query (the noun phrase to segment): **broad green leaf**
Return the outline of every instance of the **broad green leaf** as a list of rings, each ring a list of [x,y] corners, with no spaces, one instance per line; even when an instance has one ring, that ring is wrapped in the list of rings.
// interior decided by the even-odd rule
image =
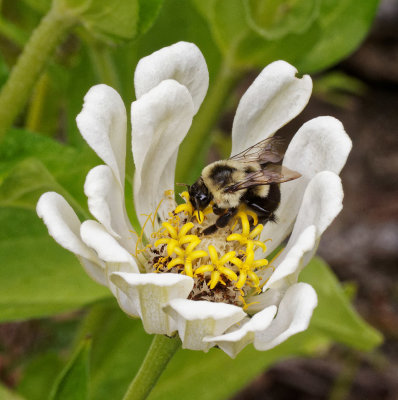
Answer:
[[[231,0],[227,2],[222,0],[192,0],[197,8],[206,19],[211,29],[214,38],[222,53],[237,67],[263,67],[268,63],[279,59],[283,59],[294,64],[302,72],[315,72],[323,69],[335,63],[345,57],[357,47],[368,31],[377,9],[378,0],[368,0],[361,2],[347,0]]]
[[[15,389],[19,394],[25,397],[29,400],[39,400],[48,399],[49,392],[67,363],[70,355],[75,353],[71,349],[70,343],[76,338],[76,330],[80,323],[82,317],[82,313],[73,313],[56,318],[35,320],[34,329],[40,333],[34,346],[27,348],[19,362],[14,368],[23,371]],[[76,341],[75,350],[79,347],[85,336],[79,339],[81,340]]]
[[[258,33],[268,39],[277,39],[289,33],[300,33],[305,32],[318,15],[320,0],[244,0],[245,5],[250,26]]]
[[[86,214],[86,199],[83,193],[83,186],[86,174],[90,168],[97,164],[98,159],[91,151],[77,150],[60,144],[48,138],[22,131],[15,130],[10,133],[0,147],[0,279],[3,285],[0,295],[0,321],[7,321],[51,315],[61,312],[76,309],[109,294],[107,290],[95,283],[87,276],[74,255],[60,247],[49,235],[44,224],[37,216],[35,210],[37,200],[44,191],[55,189],[68,198],[75,210],[81,214]]]
[[[139,0],[139,32],[142,34],[146,32],[152,25],[154,21],[158,15],[163,4],[164,0]]]
[[[348,55],[357,48],[368,32],[375,16],[378,6],[380,0],[365,0],[361,1],[343,0],[322,0],[319,17],[317,21],[320,27],[320,32],[315,45],[310,52],[303,54],[299,64],[301,70],[308,72],[316,72],[336,63]]]
[[[0,399],[5,400],[24,400],[24,398],[2,385],[0,385]]]
[[[53,385],[58,376],[64,368],[65,363],[58,351],[52,350],[42,351],[34,357],[29,359],[27,354],[24,358],[24,363],[22,366],[23,374],[20,381],[17,386],[17,391],[29,400],[40,400],[47,399],[49,390]]]
[[[279,347],[267,352],[258,352],[251,346],[244,350],[234,361],[218,349],[214,349],[207,353],[184,350],[179,350],[170,363],[150,397],[151,400],[166,399],[192,400],[197,399],[216,400],[230,396],[246,384],[268,366],[278,360],[297,355],[306,356],[319,353],[327,348],[329,342],[324,335],[318,333],[315,329],[294,337]],[[109,304],[102,312],[96,322],[97,327],[86,331],[93,336],[92,356],[91,395],[91,400],[109,400],[110,393],[115,400],[121,398],[142,362],[151,341],[153,337],[144,332],[141,321],[137,320],[131,320],[113,305]]]
[[[77,309],[98,299],[109,295],[108,290],[94,282],[88,277],[74,255],[60,247],[49,235],[44,225],[34,212],[29,210],[10,208],[0,208],[0,279],[2,286],[0,293],[0,321],[11,321],[51,315],[66,311]]]
[[[231,60],[237,68],[248,67],[263,67],[273,61],[280,59],[296,64],[298,59],[308,52],[314,45],[317,39],[318,27],[316,23],[310,24],[309,28],[303,32],[295,33],[288,32],[276,40],[267,39],[252,28],[252,24],[245,16],[248,12],[242,0],[230,0],[228,3],[221,0],[214,0],[212,4],[213,12],[207,11],[210,18],[210,24],[214,38],[226,57]]]
[[[46,176],[48,179],[49,187],[53,187],[55,181],[65,192],[69,194],[68,200],[72,199],[77,206],[83,210],[87,210],[86,203],[87,201],[83,191],[84,181],[89,170],[100,163],[94,152],[86,147],[79,150],[62,144],[50,138],[20,130],[11,130],[0,146],[0,198],[6,198],[13,189],[11,185],[15,186],[14,190],[23,192],[23,188],[17,187],[28,183],[23,175],[23,170],[26,166],[26,172],[32,179],[32,174],[36,174],[39,185],[44,187]],[[30,206],[34,209],[36,204],[36,198],[32,197]],[[34,187],[34,183],[30,181],[29,186]]]
[[[85,340],[66,366],[57,380],[50,395],[50,400],[84,400],[88,399],[89,373],[89,366],[90,342],[89,340]]]
[[[149,31],[137,43],[137,56],[136,63],[142,57],[147,55],[161,48],[182,40],[195,43],[200,49],[204,55],[209,69],[211,86],[220,63],[220,53],[212,38],[209,26],[193,5],[191,1],[171,0],[165,0],[164,4],[155,23]],[[132,75],[134,69],[131,69],[130,74]]]
[[[43,192],[59,189],[58,185],[54,178],[42,163],[37,158],[28,158],[17,164],[7,175],[0,184],[0,206],[5,207],[10,206],[34,209],[39,198]]]
[[[361,350],[370,350],[381,344],[382,340],[382,336],[379,332],[364,321],[350,303],[344,290],[331,270],[324,261],[315,257],[303,271],[300,276],[300,280],[311,284],[317,292],[319,305],[315,310],[311,323],[314,326],[330,338],[354,348]]]
[[[75,14],[84,26],[95,35],[104,37],[104,39],[127,40],[132,39],[138,34],[139,14],[139,0],[115,0],[111,1],[95,0],[59,0],[58,2],[66,9]]]
[[[163,400],[174,399],[198,400],[206,398],[206,400],[218,400],[232,397],[237,391],[241,389],[262,372],[279,361],[297,356],[306,357],[322,353],[328,348],[329,340],[323,335],[312,329],[294,336],[275,348],[265,352],[259,352],[250,345],[239,354],[234,360],[230,358],[219,349],[212,349],[207,353],[181,350],[177,353],[152,393],[149,397],[150,400]]]

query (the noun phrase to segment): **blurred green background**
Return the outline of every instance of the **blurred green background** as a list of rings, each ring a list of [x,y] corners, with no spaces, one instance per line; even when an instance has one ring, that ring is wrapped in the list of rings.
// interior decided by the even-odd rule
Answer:
[[[268,352],[257,352],[250,346],[233,361],[215,348],[207,354],[180,350],[163,375],[150,399],[346,399],[392,399],[397,390],[397,323],[393,308],[397,306],[396,266],[398,237],[397,186],[397,125],[398,9],[394,1],[350,0],[117,0],[110,2],[95,0],[59,0],[52,5],[48,0],[2,0],[0,22],[0,141],[0,332],[0,399],[120,399],[138,368],[151,341],[140,324],[124,315],[106,289],[89,280],[75,258],[55,243],[34,211],[40,194],[51,189],[64,195],[82,219],[89,215],[83,189],[86,173],[100,161],[79,135],[75,121],[85,94],[93,84],[106,83],[120,92],[127,108],[134,99],[133,73],[139,58],[182,39],[197,44],[206,58],[210,74],[210,91],[183,146],[177,169],[177,181],[192,182],[206,163],[229,155],[231,122],[240,97],[261,69],[274,60],[283,59],[296,66],[300,74],[311,73],[314,78],[314,97],[302,115],[283,130],[289,136],[306,120],[319,115],[332,115],[341,119],[354,142],[353,152],[342,176],[346,194],[345,210],[321,242],[320,253],[332,268],[319,258],[312,261],[299,278],[314,285],[320,300],[309,329]],[[127,200],[129,216],[135,221],[131,192],[132,160],[128,155]],[[27,43],[32,52],[43,57],[17,61]],[[387,338],[383,347],[374,350],[383,339],[365,320],[377,327]],[[367,42],[358,49],[377,18]],[[355,301],[362,318],[350,302]],[[335,273],[345,282],[341,285]],[[51,24],[54,14],[59,19]]]

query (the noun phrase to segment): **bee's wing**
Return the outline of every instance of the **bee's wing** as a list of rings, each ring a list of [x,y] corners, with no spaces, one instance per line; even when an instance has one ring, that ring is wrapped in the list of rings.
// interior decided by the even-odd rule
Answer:
[[[262,141],[258,143],[236,155],[230,158],[232,160],[238,161],[242,163],[259,162],[260,164],[264,164],[269,162],[274,163],[280,162],[283,158],[284,154],[284,140],[278,137],[274,136]]]
[[[299,178],[301,174],[286,167],[279,165],[272,164],[268,164],[265,168],[259,171],[253,172],[246,174],[245,179],[241,181],[229,186],[223,190],[228,193],[235,192],[239,190],[246,189],[262,185],[267,185],[273,183],[277,183],[277,184],[285,182]]]

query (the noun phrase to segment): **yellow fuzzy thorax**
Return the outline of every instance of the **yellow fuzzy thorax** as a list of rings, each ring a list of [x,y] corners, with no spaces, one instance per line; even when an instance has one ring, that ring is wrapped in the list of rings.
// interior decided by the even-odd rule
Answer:
[[[257,215],[243,205],[227,227],[218,229],[215,233],[205,236],[201,233],[207,227],[215,223],[218,216],[214,214],[211,205],[203,211],[196,211],[190,201],[188,191],[181,194],[186,203],[177,206],[169,215],[169,219],[163,223],[160,229],[151,235],[150,243],[145,248],[146,256],[148,263],[147,272],[184,274],[194,279],[194,288],[189,297],[194,300],[205,300],[219,302],[226,302],[248,308],[244,297],[262,292],[264,270],[270,267],[267,260],[260,255],[266,251],[266,244],[258,239],[264,226],[258,223]]]

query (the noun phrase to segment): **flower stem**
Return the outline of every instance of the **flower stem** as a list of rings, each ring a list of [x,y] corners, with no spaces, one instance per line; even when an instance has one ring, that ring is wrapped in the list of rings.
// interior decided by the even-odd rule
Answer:
[[[155,335],[150,347],[144,360],[137,374],[130,385],[123,399],[124,400],[143,400],[147,398],[165,368],[172,357],[182,344],[177,334],[173,339],[162,335]]]
[[[26,121],[26,128],[30,131],[35,132],[39,132],[40,130],[42,119],[44,115],[44,111],[45,100],[48,93],[50,83],[50,79],[49,75],[45,71],[41,76],[38,81],[33,92],[27,114]]]
[[[244,71],[231,67],[226,59],[224,60],[213,83],[210,83],[210,90],[205,100],[198,113],[194,118],[192,126],[186,139],[182,144],[179,154],[178,166],[176,182],[186,182],[193,178],[190,173],[193,160],[197,159],[203,144],[207,141],[216,122],[222,110],[226,105],[227,99],[231,92],[234,88],[236,83],[242,75]]]
[[[41,21],[26,44],[0,94],[0,141],[3,138],[6,132],[20,112],[24,106],[40,74],[44,68],[51,54],[64,35],[71,27],[77,23],[77,19],[65,10],[60,10],[55,1],[52,7],[48,13]]]

